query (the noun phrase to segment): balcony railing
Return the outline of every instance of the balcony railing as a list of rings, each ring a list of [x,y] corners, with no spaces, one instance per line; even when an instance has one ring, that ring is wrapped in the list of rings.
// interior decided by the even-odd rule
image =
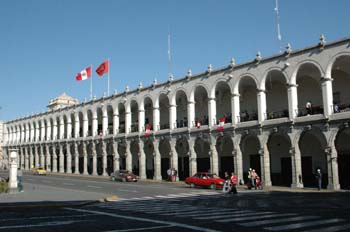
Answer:
[[[313,106],[310,108],[300,108],[296,109],[296,113],[298,117],[300,117],[310,115],[322,114],[324,113],[323,106]]]
[[[337,113],[348,112],[350,111],[350,104],[336,104],[331,106],[332,110],[333,113]]]
[[[284,109],[286,110],[278,111],[272,111],[265,113],[265,119],[270,120],[270,119],[274,119],[286,117],[289,117],[289,113],[288,110]]]
[[[242,122],[253,121],[258,120],[258,116],[257,112],[251,112],[249,113],[248,111],[244,111],[239,114],[241,115],[236,117],[238,117],[238,122]]]

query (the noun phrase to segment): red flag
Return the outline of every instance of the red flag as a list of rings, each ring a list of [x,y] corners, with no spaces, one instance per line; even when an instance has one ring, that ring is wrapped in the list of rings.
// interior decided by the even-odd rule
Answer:
[[[81,71],[81,72],[77,74],[76,79],[77,81],[86,80],[86,79],[91,77],[91,66],[87,68]]]
[[[201,128],[201,120],[199,118],[196,122],[196,126],[198,129]]]
[[[96,69],[96,73],[100,76],[101,76],[109,71],[109,61],[107,61],[109,60],[105,61]]]
[[[150,135],[151,125],[147,124],[146,127],[146,129],[144,135],[146,137]]]

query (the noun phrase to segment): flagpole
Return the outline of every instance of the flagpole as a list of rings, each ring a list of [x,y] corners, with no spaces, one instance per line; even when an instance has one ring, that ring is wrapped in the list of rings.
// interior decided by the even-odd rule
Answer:
[[[90,84],[90,100],[92,100],[92,76],[93,78],[92,72],[93,74],[92,69],[92,65],[90,65],[91,69],[91,73]]]
[[[110,58],[108,58],[108,87],[107,96],[109,96],[110,84]]]

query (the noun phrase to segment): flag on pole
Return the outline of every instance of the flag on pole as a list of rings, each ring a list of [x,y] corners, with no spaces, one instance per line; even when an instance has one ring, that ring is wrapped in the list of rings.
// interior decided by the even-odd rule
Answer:
[[[109,60],[104,61],[96,70],[96,73],[100,76],[104,75],[104,74],[109,72]]]
[[[148,125],[147,123],[146,128],[144,135],[146,137],[148,137],[150,134],[151,129],[151,125],[149,123]]]
[[[91,66],[89,66],[89,67],[83,70],[79,73],[77,74],[76,79],[78,81],[85,80],[91,77]]]

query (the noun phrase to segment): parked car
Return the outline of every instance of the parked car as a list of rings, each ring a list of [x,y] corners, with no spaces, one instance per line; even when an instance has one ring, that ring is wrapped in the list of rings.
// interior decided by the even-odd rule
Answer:
[[[45,169],[41,167],[37,168],[32,169],[32,173],[35,175],[46,175],[47,173]]]
[[[197,173],[191,177],[187,177],[185,180],[185,183],[189,185],[190,185],[191,188],[193,188],[197,186],[203,187],[207,187],[213,189],[222,189],[224,184],[225,180],[219,177],[215,174],[213,174],[206,172],[199,172]]]
[[[112,173],[110,178],[112,181],[116,181],[118,180],[124,182],[137,182],[139,178],[138,176],[127,170],[117,170]]]

